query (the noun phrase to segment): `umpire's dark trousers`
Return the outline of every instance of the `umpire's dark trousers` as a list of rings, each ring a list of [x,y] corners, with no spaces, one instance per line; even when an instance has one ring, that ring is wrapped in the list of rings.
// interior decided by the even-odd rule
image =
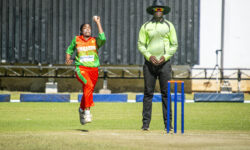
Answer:
[[[168,82],[171,78],[172,70],[170,61],[171,60],[167,61],[161,65],[157,66],[154,65],[148,61],[145,60],[145,63],[143,67],[144,81],[144,89],[143,108],[143,114],[142,112],[143,118],[143,125],[149,127],[150,121],[151,121],[152,105],[152,100],[156,83],[157,77],[159,80],[160,87],[162,98],[162,109],[165,128],[167,127],[167,95],[167,90]],[[172,120],[172,110],[170,106],[170,127],[172,124],[171,125]]]

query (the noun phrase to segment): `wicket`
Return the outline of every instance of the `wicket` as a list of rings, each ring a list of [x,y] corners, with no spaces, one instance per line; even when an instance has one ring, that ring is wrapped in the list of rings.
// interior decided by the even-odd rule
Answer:
[[[168,91],[167,96],[168,94],[167,111],[167,133],[169,133],[170,129],[170,105],[171,89],[171,83],[174,83],[174,133],[177,133],[177,93],[178,83],[182,84],[181,85],[181,132],[183,135],[184,131],[184,96],[185,98],[184,93],[184,81],[178,81],[170,80],[172,81],[168,81]]]

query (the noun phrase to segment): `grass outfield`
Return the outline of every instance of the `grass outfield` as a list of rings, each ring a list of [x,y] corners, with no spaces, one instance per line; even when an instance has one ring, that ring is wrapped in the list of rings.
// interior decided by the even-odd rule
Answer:
[[[79,103],[0,103],[0,150],[16,149],[20,150],[39,149],[100,149],[104,150],[131,149],[165,149],[169,148],[174,149],[250,149],[250,104],[236,103],[185,103],[185,135],[180,134],[180,114],[178,116],[178,135],[172,134],[167,135],[163,129],[162,110],[161,103],[153,103],[153,110],[152,119],[149,132],[144,132],[140,130],[141,124],[142,103],[95,103],[96,105],[92,110],[93,118],[93,122],[82,126],[79,122],[78,110]],[[180,107],[177,112],[180,113]]]

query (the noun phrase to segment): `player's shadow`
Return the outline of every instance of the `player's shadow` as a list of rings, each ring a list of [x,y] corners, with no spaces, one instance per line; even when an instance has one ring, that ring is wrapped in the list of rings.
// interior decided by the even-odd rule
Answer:
[[[88,130],[80,129],[74,129],[77,131],[86,132],[90,132]]]

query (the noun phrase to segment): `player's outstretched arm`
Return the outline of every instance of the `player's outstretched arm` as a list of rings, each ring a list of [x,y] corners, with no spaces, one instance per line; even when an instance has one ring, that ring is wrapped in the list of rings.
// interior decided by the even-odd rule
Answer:
[[[103,30],[100,19],[100,16],[94,16],[93,18],[94,22],[96,22],[98,29],[99,33],[103,33]]]

